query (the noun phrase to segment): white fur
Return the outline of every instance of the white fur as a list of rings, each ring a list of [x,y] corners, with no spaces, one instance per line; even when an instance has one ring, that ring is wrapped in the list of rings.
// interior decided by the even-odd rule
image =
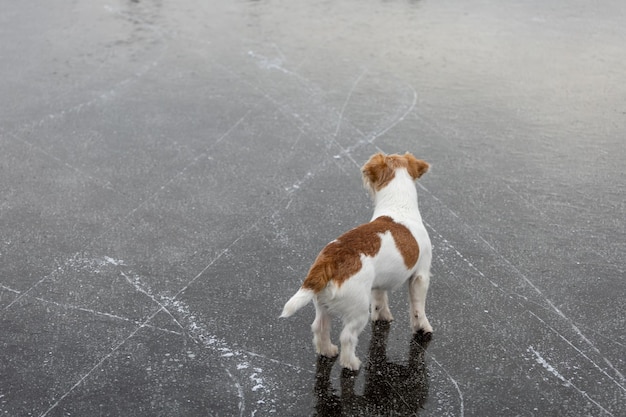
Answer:
[[[409,291],[411,326],[413,331],[433,332],[425,313],[425,300],[429,283],[432,252],[430,239],[422,221],[418,206],[414,180],[403,167],[395,171],[395,177],[383,188],[378,191],[371,190],[374,200],[375,208],[372,220],[382,216],[388,216],[407,227],[417,241],[420,251],[418,260],[411,270],[407,268],[390,232],[380,234],[381,244],[379,252],[371,257],[361,255],[362,268],[339,286],[332,280],[325,289],[315,295],[312,290],[301,289],[286,303],[281,318],[289,316],[313,299],[316,310],[316,317],[311,327],[314,335],[313,341],[318,354],[330,357],[336,356],[338,352],[337,346],[332,344],[330,338],[330,328],[331,316],[341,317],[344,326],[340,336],[341,347],[340,362],[341,366],[353,370],[359,369],[361,362],[354,354],[359,335],[367,324],[368,320],[393,320],[388,304],[387,291],[392,290],[408,281]]]
[[[307,304],[312,300],[314,296],[314,292],[311,290],[300,288],[291,298],[285,305],[283,309],[282,313],[280,317],[283,318],[289,317],[295,313],[298,310]]]

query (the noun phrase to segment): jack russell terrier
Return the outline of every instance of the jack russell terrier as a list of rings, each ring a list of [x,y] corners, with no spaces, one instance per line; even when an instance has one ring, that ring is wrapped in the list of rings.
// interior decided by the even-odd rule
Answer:
[[[311,267],[301,287],[285,305],[280,317],[288,317],[313,300],[316,311],[316,316],[311,328],[314,335],[313,340],[317,354],[334,358],[340,351],[330,340],[331,315],[341,317],[344,326],[340,336],[341,347],[340,366],[357,371],[361,363],[355,354],[358,337],[366,325],[370,316],[372,320],[392,321],[393,317],[389,309],[387,291],[395,289],[408,281],[410,308],[410,321],[413,332],[432,333],[432,328],[425,314],[425,301],[429,284],[432,253],[431,243],[419,212],[415,181],[428,171],[429,163],[415,158],[411,153],[387,155],[379,152],[370,158],[362,168],[363,182],[371,193],[375,206],[372,220],[345,233],[324,247]]]

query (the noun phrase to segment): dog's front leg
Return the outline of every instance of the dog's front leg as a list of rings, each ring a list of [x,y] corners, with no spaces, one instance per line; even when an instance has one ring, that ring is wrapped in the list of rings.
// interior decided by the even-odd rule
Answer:
[[[433,330],[426,316],[425,309],[425,305],[426,297],[429,285],[429,272],[415,274],[409,281],[410,319],[413,334],[421,330],[425,333],[432,333]]]
[[[371,320],[374,321],[378,321],[378,320],[390,322],[394,320],[388,305],[388,295],[386,290],[373,289],[371,292]]]

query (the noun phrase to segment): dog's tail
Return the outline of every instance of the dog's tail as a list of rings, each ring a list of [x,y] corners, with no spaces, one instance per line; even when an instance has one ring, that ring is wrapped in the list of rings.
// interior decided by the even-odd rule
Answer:
[[[311,301],[315,294],[314,290],[304,288],[302,287],[287,301],[280,316],[282,318],[290,317],[292,315]]]

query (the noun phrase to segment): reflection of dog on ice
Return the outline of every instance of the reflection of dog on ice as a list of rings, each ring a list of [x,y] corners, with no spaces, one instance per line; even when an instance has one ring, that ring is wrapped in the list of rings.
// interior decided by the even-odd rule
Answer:
[[[416,416],[428,397],[429,384],[424,355],[431,338],[431,333],[416,332],[410,344],[408,365],[386,361],[386,345],[390,327],[389,322],[377,321],[372,323],[372,336],[369,351],[369,357],[365,367],[365,383],[363,396],[355,394],[354,387],[357,373],[346,369],[342,370],[340,381],[341,387],[340,396],[333,393],[330,377],[331,371],[335,358],[318,356],[315,383],[316,417],[347,416]]]
[[[345,233],[324,247],[311,267],[301,287],[285,305],[281,317],[289,317],[313,299],[317,314],[312,325],[313,341],[318,354],[328,357],[335,357],[339,351],[330,339],[331,315],[341,317],[344,327],[340,335],[341,347],[340,363],[342,367],[358,371],[361,361],[354,355],[358,337],[368,322],[368,315],[373,320],[392,321],[393,317],[389,309],[387,291],[394,289],[408,281],[410,300],[410,319],[413,332],[433,332],[425,313],[425,301],[429,283],[432,253],[430,240],[419,213],[415,181],[428,171],[430,165],[408,153],[401,155],[387,155],[379,153],[372,156],[362,168],[364,184],[370,190],[375,206],[372,220]]]

